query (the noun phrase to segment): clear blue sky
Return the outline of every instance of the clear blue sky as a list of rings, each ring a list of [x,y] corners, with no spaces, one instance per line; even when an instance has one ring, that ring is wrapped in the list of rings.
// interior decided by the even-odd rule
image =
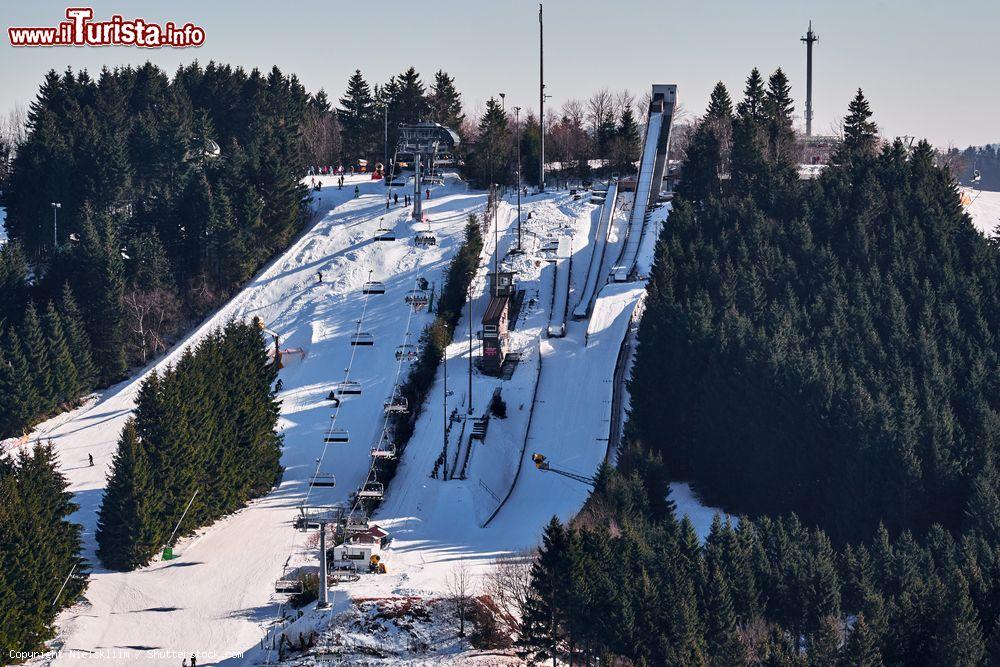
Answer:
[[[1000,142],[1000,77],[996,71],[1000,3],[995,0],[691,0],[620,0],[612,2],[552,0],[546,3],[546,80],[555,105],[573,97],[584,98],[600,87],[645,92],[651,83],[676,83],[685,108],[701,113],[714,82],[722,79],[736,96],[749,69],[755,65],[767,72],[781,65],[790,76],[800,118],[804,107],[805,53],[800,40],[811,18],[820,39],[815,52],[815,131],[824,133],[843,112],[855,88],[863,87],[886,134],[926,137],[939,146]],[[80,48],[12,49],[4,33],[0,50],[0,111],[33,98],[45,70],[84,67],[96,72],[101,66],[152,61],[171,71],[195,58],[268,68],[273,64],[297,74],[310,91],[324,87],[334,100],[341,94],[348,75],[359,67],[370,81],[379,82],[413,64],[427,79],[440,67],[454,75],[469,110],[476,111],[492,93],[506,91],[508,107],[537,108],[537,3],[529,0],[422,0],[418,2],[344,2],[180,0],[169,2],[93,0],[97,19],[116,13],[155,21],[196,22],[207,30],[206,45],[196,49]],[[35,0],[2,5],[2,25],[54,25],[62,18],[66,3]]]

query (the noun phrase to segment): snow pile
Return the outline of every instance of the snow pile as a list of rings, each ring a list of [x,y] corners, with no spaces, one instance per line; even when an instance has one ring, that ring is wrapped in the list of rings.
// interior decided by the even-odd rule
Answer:
[[[458,637],[459,622],[454,604],[447,599],[401,596],[382,598],[358,598],[324,621],[328,628],[311,637],[308,627],[300,640],[293,630],[290,640],[292,647],[286,651],[284,664],[293,667],[338,664],[359,666],[400,665],[465,665],[498,667],[522,663],[512,655],[508,656],[496,651],[478,651],[470,647],[468,637],[473,631],[470,621],[466,620],[466,638]],[[310,643],[314,645],[302,650],[297,649]],[[479,603],[471,600],[470,605]]]
[[[965,210],[970,216],[975,227],[987,237],[995,236],[997,227],[1000,226],[1000,192],[990,191],[980,191],[967,188],[961,188],[962,192],[973,201]]]

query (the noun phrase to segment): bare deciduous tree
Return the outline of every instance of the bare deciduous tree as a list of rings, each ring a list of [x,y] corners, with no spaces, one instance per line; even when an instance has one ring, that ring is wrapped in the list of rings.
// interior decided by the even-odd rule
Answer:
[[[484,581],[484,591],[501,612],[498,620],[512,636],[517,633],[522,619],[530,590],[531,568],[533,557],[531,553],[522,553],[501,556],[494,560],[492,568]]]
[[[587,111],[587,120],[591,134],[596,136],[600,128],[610,120],[614,120],[614,99],[612,93],[606,88],[602,88],[596,92],[588,99],[586,107]]]
[[[341,150],[341,137],[339,124],[336,118],[335,114],[312,108],[307,108],[301,124],[301,146],[303,159],[306,165],[333,165],[339,162]]]
[[[166,350],[168,346],[167,336],[175,330],[180,313],[180,304],[176,296],[171,291],[159,288],[148,290],[133,288],[126,293],[124,300],[126,311],[126,322],[130,334],[129,341],[132,357],[144,363],[151,357]]]
[[[459,637],[465,637],[465,622],[471,600],[474,595],[474,584],[471,572],[465,564],[459,566],[448,575],[447,582],[447,588],[459,619]]]

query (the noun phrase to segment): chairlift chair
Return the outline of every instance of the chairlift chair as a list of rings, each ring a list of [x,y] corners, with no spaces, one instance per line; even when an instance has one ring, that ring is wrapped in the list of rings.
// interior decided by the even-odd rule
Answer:
[[[385,414],[406,414],[408,411],[408,402],[406,398],[399,394],[395,394],[384,403],[384,410]]]
[[[389,443],[389,448],[373,447],[371,450],[371,457],[376,460],[391,460],[396,458],[396,451],[394,443]]]
[[[412,361],[416,359],[418,355],[416,346],[408,344],[397,346],[395,353],[395,357],[397,361],[403,360]]]
[[[332,473],[327,473],[319,472],[314,474],[310,481],[310,487],[332,487],[336,486],[335,475]]]
[[[384,283],[377,281],[366,281],[362,287],[362,294],[367,295],[378,295],[385,294],[386,289]]]
[[[436,237],[432,232],[417,233],[414,238],[414,244],[417,246],[422,247],[437,246],[437,241]]]
[[[346,429],[334,428],[324,437],[324,443],[345,444],[349,442],[349,433]]]
[[[367,516],[347,516],[345,522],[345,530],[348,534],[353,533],[361,533],[369,531],[369,521]]]
[[[303,592],[303,582],[299,579],[280,579],[275,582],[275,593],[282,593],[299,594]]]
[[[417,306],[427,305],[429,298],[426,292],[422,290],[410,290],[406,295],[404,299],[407,304]]]
[[[358,490],[357,494],[359,498],[370,499],[382,499],[384,495],[384,488],[382,483],[378,482],[367,482]]]
[[[362,391],[362,386],[360,382],[351,380],[346,380],[339,383],[335,388],[334,393],[339,396],[346,395],[361,395]]]
[[[367,332],[358,332],[351,336],[350,344],[353,346],[374,346],[374,338],[372,334]]]
[[[395,241],[396,239],[395,233],[390,229],[380,226],[376,232],[374,238],[375,241],[380,242],[388,242]]]

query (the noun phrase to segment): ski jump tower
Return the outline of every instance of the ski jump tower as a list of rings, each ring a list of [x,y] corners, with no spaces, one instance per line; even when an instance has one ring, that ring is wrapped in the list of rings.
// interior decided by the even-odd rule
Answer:
[[[676,100],[676,84],[653,84],[647,115],[646,128],[632,209],[626,234],[626,241],[616,264],[612,270],[612,279],[617,282],[625,282],[631,279],[635,266],[649,213],[652,207],[658,202],[664,173],[666,168],[672,122]]]

